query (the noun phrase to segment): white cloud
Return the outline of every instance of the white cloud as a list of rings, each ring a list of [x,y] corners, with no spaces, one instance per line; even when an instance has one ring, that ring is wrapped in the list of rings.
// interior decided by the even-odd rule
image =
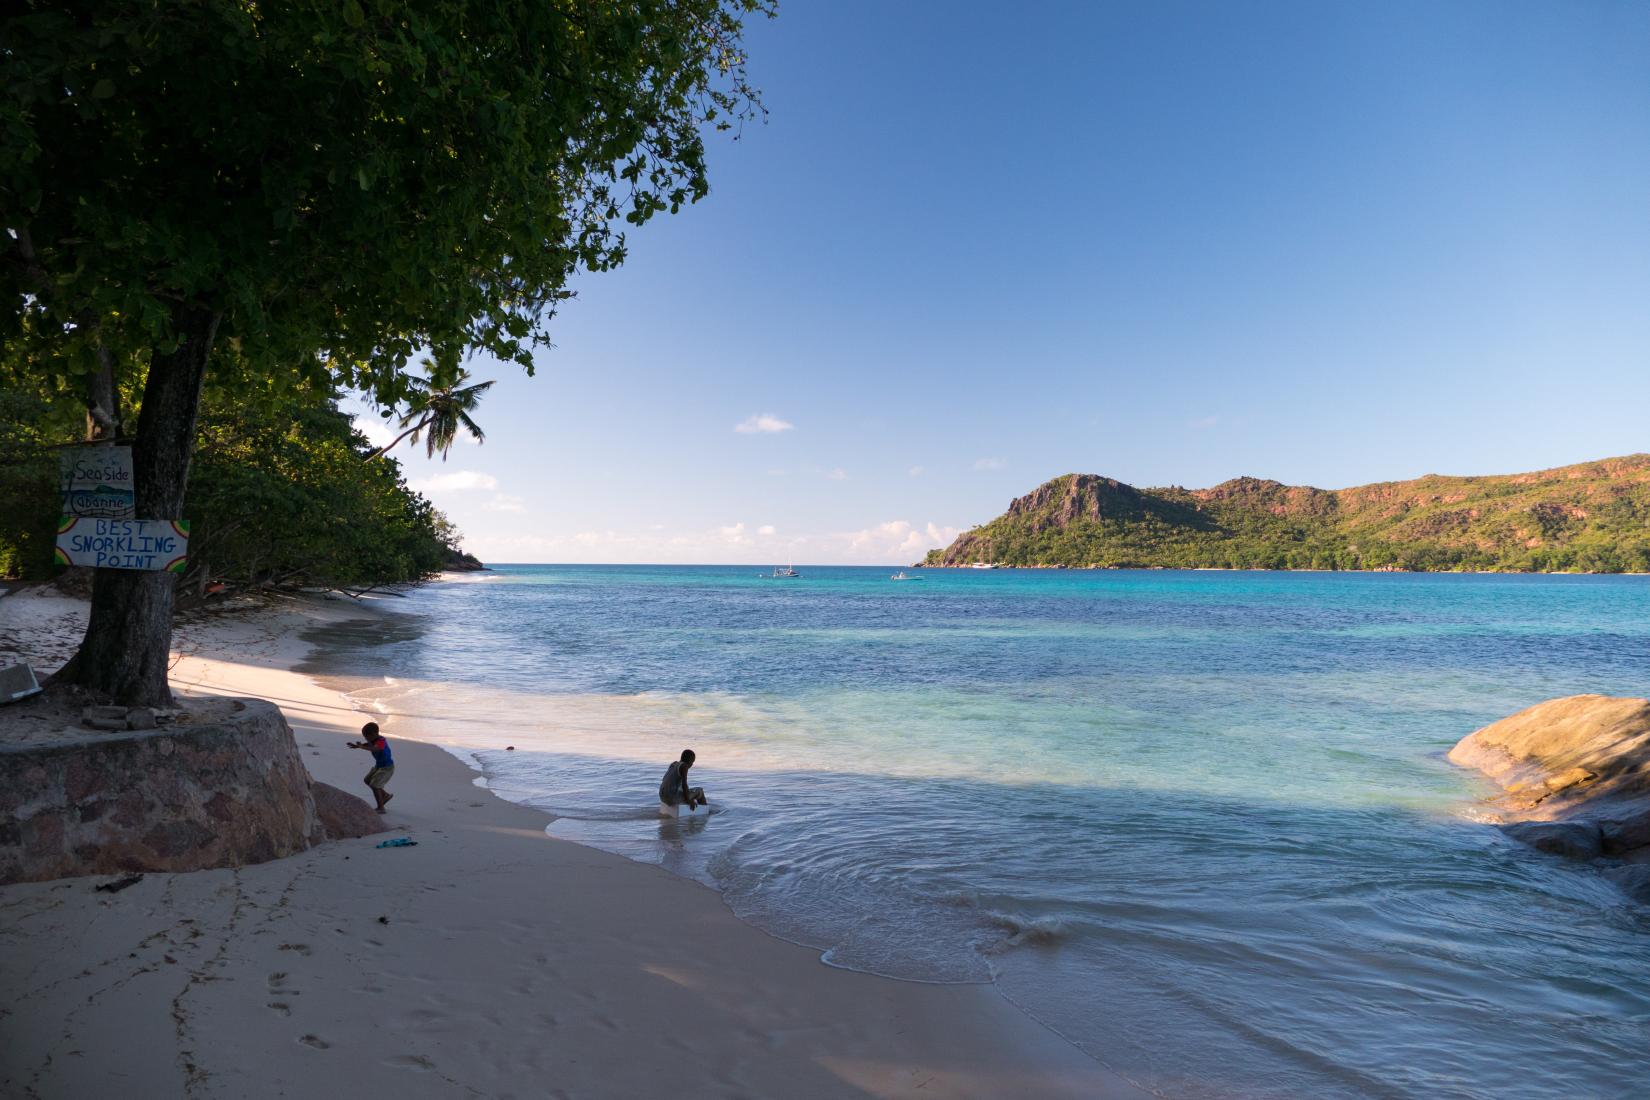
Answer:
[[[977,471],[991,471],[1003,469],[1006,465],[1006,460],[1000,457],[983,457],[976,460],[973,464],[973,469]]]
[[[848,475],[844,468],[838,467],[829,471],[824,475],[828,479],[838,481],[846,480]]]
[[[804,564],[900,565],[918,560],[930,549],[947,546],[960,532],[960,528],[929,523],[921,526],[895,519],[856,531],[809,535],[780,535],[771,524],[753,529],[743,522],[697,530],[671,532],[652,528],[635,531],[589,530],[563,535],[488,536],[484,533],[466,537],[466,548],[486,561],[519,561],[615,563],[725,563],[763,566],[789,561]]]
[[[843,544],[843,556],[849,560],[873,564],[899,563],[920,557],[930,549],[949,545],[960,532],[959,528],[931,523],[919,528],[904,519],[882,523],[872,527],[836,536]]]
[[[735,432],[746,434],[770,434],[793,430],[795,425],[769,412],[763,412],[752,415],[735,426]]]
[[[476,471],[462,470],[436,475],[432,477],[409,482],[412,488],[421,492],[452,492],[482,490],[495,490],[498,485],[497,478],[492,475]]]
[[[920,477],[926,472],[924,467],[920,465],[914,465],[908,469],[908,476],[913,477]]]
[[[381,448],[389,444],[399,434],[399,430],[393,427],[391,423],[373,416],[360,416],[352,419],[353,427],[364,435],[374,448]]]
[[[486,503],[482,505],[483,510],[499,512],[524,513],[526,508],[523,498],[507,494],[499,493]]]
[[[1195,430],[1207,429],[1213,427],[1219,423],[1220,417],[1217,415],[1209,415],[1188,421],[1187,426]]]

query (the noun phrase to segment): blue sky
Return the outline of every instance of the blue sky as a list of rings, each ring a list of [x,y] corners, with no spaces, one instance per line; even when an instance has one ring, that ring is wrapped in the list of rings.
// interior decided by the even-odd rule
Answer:
[[[476,375],[499,380],[480,410],[486,445],[457,444],[444,464],[403,449],[409,478],[460,524],[471,550],[494,561],[907,563],[1049,478],[1075,469],[1146,485],[1203,486],[1242,474],[1331,488],[1425,474],[1513,472],[1650,449],[1650,4],[1580,2],[951,3],[794,0],[748,36],[752,71],[772,114],[737,142],[712,139],[710,198],[633,233],[626,268],[581,280],[530,380],[518,368],[477,362]]]

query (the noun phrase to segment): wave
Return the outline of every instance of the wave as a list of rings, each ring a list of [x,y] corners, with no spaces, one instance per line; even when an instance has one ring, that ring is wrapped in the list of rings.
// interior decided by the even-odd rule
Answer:
[[[1035,917],[995,910],[986,912],[985,917],[991,926],[1008,933],[997,947],[998,951],[1021,946],[1045,946],[1064,940],[1073,935],[1075,930],[1067,919],[1054,915]]]

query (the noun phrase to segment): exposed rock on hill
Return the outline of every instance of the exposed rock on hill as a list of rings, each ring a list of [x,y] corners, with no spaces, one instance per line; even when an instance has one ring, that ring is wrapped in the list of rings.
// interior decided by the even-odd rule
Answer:
[[[1059,567],[1275,568],[1552,571],[1650,571],[1650,456],[1641,454],[1525,474],[1484,477],[1429,477],[1332,491],[1241,476],[1208,489],[1139,489],[1113,479],[1087,474],[1066,474],[1011,502],[1005,514],[958,537],[949,548],[930,552],[924,566],[964,566],[980,562],[1014,566]]]
[[[1480,770],[1504,788],[1495,803],[1509,834],[1537,848],[1573,858],[1611,857],[1626,864],[1607,872],[1639,900],[1650,902],[1650,699],[1581,695],[1547,701],[1480,729],[1459,742],[1448,755],[1451,762]]]
[[[448,554],[442,565],[443,571],[483,571],[488,568],[477,558],[472,554],[449,550]]]

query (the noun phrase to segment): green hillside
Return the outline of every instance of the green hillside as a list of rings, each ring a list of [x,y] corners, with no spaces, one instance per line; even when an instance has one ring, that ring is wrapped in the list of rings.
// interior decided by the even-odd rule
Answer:
[[[1010,566],[1094,568],[1116,567],[1650,572],[1650,455],[1639,454],[1531,473],[1478,477],[1429,476],[1339,490],[1323,490],[1243,477],[1206,489],[1141,489],[1097,475],[1068,473],[1013,501],[1003,515],[962,535],[947,548],[931,551],[922,565],[963,566],[981,562]]]

